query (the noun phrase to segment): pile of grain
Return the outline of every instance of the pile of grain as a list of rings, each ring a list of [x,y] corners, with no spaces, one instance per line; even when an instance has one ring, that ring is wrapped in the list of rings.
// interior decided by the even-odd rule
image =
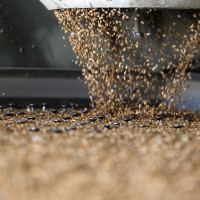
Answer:
[[[107,200],[114,199],[119,200],[123,199],[154,200],[166,199],[175,200],[180,199],[187,200],[200,198],[200,171],[199,167],[200,163],[200,119],[198,115],[188,116],[181,115],[167,116],[155,116],[142,114],[137,116],[131,115],[132,119],[128,121],[121,118],[116,115],[108,114],[100,117],[96,115],[96,110],[74,110],[68,109],[64,112],[59,110],[57,112],[48,109],[44,111],[38,110],[33,111],[4,109],[0,114],[0,158],[0,199],[13,199],[17,200],[38,199],[48,200],[61,199],[80,199],[84,198],[94,200],[98,200],[103,199]]]

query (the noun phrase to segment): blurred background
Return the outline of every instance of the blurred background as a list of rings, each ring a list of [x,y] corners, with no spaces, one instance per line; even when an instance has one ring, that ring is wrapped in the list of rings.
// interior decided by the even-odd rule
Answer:
[[[0,67],[5,67],[46,68],[72,68],[76,67],[72,60],[75,60],[75,56],[68,41],[65,42],[67,46],[65,49],[62,35],[63,37],[63,32],[54,15],[53,11],[49,11],[37,0],[30,0],[26,1],[22,0],[1,0],[0,7]]]
[[[24,104],[32,102],[38,103],[42,101],[48,102],[49,100],[53,104],[58,102],[63,103],[77,100],[78,99],[85,99],[88,103],[88,93],[83,84],[77,80],[77,77],[81,76],[81,69],[75,65],[75,55],[68,40],[63,41],[63,32],[53,12],[46,9],[40,1],[36,0],[30,0],[26,1],[22,0],[0,0],[0,103],[7,104],[11,101],[13,101],[18,104]]]

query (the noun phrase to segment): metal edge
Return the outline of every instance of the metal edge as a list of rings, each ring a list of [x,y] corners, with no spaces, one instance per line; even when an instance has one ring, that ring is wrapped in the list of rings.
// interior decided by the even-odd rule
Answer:
[[[111,0],[113,1],[104,0],[98,1],[100,0],[75,0],[71,1],[67,0],[40,0],[46,8],[50,10],[66,8],[118,8],[116,7],[123,8],[132,8],[136,7],[141,8],[162,8],[183,9],[200,9],[200,1],[198,0],[189,0],[191,1],[185,0],[148,0],[144,1],[136,0]]]

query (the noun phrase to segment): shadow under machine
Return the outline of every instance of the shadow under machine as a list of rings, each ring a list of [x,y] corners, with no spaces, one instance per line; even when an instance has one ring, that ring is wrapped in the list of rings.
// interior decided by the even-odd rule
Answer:
[[[169,15],[177,25],[177,32],[183,29],[180,20],[177,16],[184,14],[186,20],[183,22],[189,25],[193,18],[193,13],[199,12],[200,6],[200,0],[146,0],[142,1],[130,0],[114,0],[110,1],[104,0],[99,1],[97,0],[75,0],[71,1],[67,0],[31,0],[27,1],[21,0],[2,0],[0,6],[0,65],[0,100],[1,104],[7,104],[12,102],[23,106],[29,103],[41,104],[42,102],[46,102],[52,105],[56,105],[67,104],[71,102],[86,104],[90,103],[87,90],[82,82],[76,79],[81,76],[81,69],[75,65],[76,57],[67,38],[63,42],[63,32],[55,17],[53,12],[48,10],[67,8],[128,8],[131,13],[136,16],[138,12],[141,14],[139,18],[129,24],[134,27],[135,33],[132,40],[139,40],[144,32],[139,22],[147,20],[142,14],[142,10],[154,8],[160,13],[161,19],[157,19],[156,26],[166,27],[170,27]],[[195,66],[192,71],[192,80],[189,81],[190,87],[187,92],[183,93],[184,98],[187,99],[191,96],[194,96],[194,101],[186,103],[186,106],[199,109],[199,104],[198,99],[200,98],[199,87],[200,89],[199,61],[200,57],[198,53],[194,59]],[[150,36],[156,48],[161,48],[159,42],[154,41],[155,33],[153,27],[149,26],[148,29],[151,33]],[[172,53],[169,49],[165,52],[170,55]],[[172,46],[174,41],[170,41]]]

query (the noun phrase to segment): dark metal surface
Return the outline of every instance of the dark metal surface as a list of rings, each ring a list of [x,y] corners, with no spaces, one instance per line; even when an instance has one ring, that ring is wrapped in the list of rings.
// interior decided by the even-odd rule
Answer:
[[[44,78],[35,77],[29,78],[18,78],[8,77],[0,78],[0,99],[9,98],[39,98],[44,99],[42,98],[59,99],[69,99],[73,98],[75,99],[88,98],[88,94],[84,84],[76,78],[57,78],[53,76],[52,77]]]
[[[44,101],[47,105],[47,109],[51,108],[62,109],[61,105],[65,104],[67,107],[68,108],[70,107],[70,103],[72,102],[76,104],[78,108],[90,107],[90,100],[87,98],[49,98],[1,98],[0,100],[0,104],[4,106],[4,107],[8,107],[8,104],[12,102],[13,103],[15,108],[27,108],[27,106],[31,103],[35,104],[36,105],[35,108],[37,109],[41,109],[42,111],[42,103],[44,103]]]
[[[77,79],[77,78],[82,76],[82,73],[80,69],[59,69],[47,68],[49,69],[39,68],[23,68],[5,67],[1,67],[0,70],[0,77],[15,78],[57,78],[61,79],[64,78],[68,79],[67,78],[71,79],[72,78]]]

